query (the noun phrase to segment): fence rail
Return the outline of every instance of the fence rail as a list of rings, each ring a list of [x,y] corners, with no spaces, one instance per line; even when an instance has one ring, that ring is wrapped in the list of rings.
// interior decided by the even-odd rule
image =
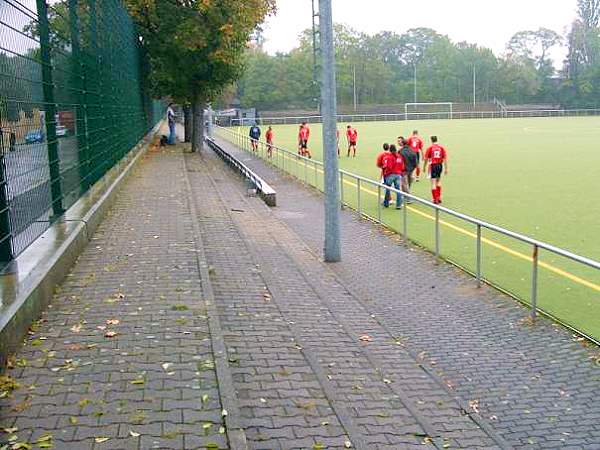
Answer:
[[[496,111],[473,111],[463,112],[459,111],[415,112],[406,113],[404,112],[381,114],[339,114],[337,118],[338,122],[402,121],[411,120],[458,119],[488,119],[511,118],[556,117],[567,117],[600,116],[600,109],[572,109],[568,110],[560,109],[534,110],[511,110],[507,109]],[[309,123],[322,123],[322,116],[316,115],[281,117],[236,118],[216,115],[216,121],[220,126],[231,126],[250,125],[256,122],[260,125],[273,125]]]
[[[150,99],[146,86],[148,65],[130,17],[119,0],[63,0],[46,3],[46,0],[0,0],[0,262],[5,263],[21,253],[130,150],[158,121],[162,113],[162,105]]]
[[[530,250],[529,255],[520,255],[521,259],[529,261],[531,278],[529,302],[524,298],[518,298],[531,306],[531,317],[535,318],[538,311],[550,316],[600,344],[600,326],[592,331],[578,327],[578,322],[545,310],[538,305],[538,279],[539,267],[543,264],[545,268],[553,267],[541,262],[539,256],[541,250],[566,259],[581,266],[589,267],[595,271],[596,276],[600,275],[600,262],[576,254],[567,250],[436,204],[411,194],[406,193],[381,183],[340,169],[340,184],[341,206],[354,208],[359,214],[379,223],[389,225],[382,217],[382,200],[386,189],[434,212],[429,216],[433,224],[433,242],[430,248],[436,257],[441,257],[442,240],[441,236],[442,214],[475,227],[476,232],[468,234],[475,239],[474,274],[478,287],[484,281],[511,292],[509,288],[484,277],[482,268],[484,263],[482,248],[484,243],[490,243],[483,236],[484,229],[508,239],[528,246]],[[305,183],[323,191],[323,162],[301,156],[296,153],[273,145],[270,153],[266,151],[266,143],[260,142],[257,154],[271,163],[296,177]],[[251,152],[249,137],[224,127],[217,127],[218,135],[245,150]],[[399,231],[405,242],[411,241],[408,208],[404,207],[401,212],[402,224]],[[377,197],[377,207],[367,203],[364,198],[365,192]],[[600,286],[588,281],[588,286],[600,293]],[[553,269],[557,274],[564,273],[562,269]]]

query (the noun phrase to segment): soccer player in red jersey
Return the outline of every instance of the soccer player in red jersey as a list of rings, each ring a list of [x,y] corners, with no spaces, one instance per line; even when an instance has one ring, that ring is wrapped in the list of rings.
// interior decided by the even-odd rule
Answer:
[[[442,188],[440,179],[443,172],[448,175],[448,162],[447,151],[442,145],[438,144],[438,140],[437,136],[431,136],[431,141],[432,145],[425,151],[423,168],[423,172],[426,173],[428,163],[430,163],[433,204],[442,204],[441,196]]]
[[[358,135],[357,130],[350,125],[347,125],[347,129],[346,133],[348,142],[348,148],[347,157],[350,157],[350,153],[352,149],[353,151],[353,157],[357,156],[356,155],[356,148]]]
[[[306,122],[303,122],[300,127],[299,134],[299,153],[303,156],[307,156],[308,158],[312,158],[311,152],[308,148],[308,140],[310,136],[310,130]]]
[[[273,131],[271,126],[269,126],[267,131],[265,135],[266,141],[266,145],[268,157],[270,158],[272,157],[273,141]]]
[[[424,145],[423,141],[419,136],[417,130],[414,130],[411,137],[408,138],[407,142],[409,146],[413,151],[417,153],[417,163],[415,176],[415,180],[419,182],[420,172],[420,166],[419,168],[420,159],[423,155],[422,156],[423,149],[422,151]]]
[[[380,170],[381,168],[381,175],[380,182],[383,183],[385,182],[385,178],[383,169],[384,159],[389,153],[389,149],[390,147],[388,143],[384,143],[383,146],[383,152],[380,153],[377,157],[376,161],[376,165]],[[389,203],[389,199],[388,197],[389,191],[386,190],[386,197],[387,198]]]

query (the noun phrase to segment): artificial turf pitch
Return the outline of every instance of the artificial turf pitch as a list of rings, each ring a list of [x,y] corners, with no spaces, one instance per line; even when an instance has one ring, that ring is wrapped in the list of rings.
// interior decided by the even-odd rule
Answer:
[[[374,161],[384,142],[395,143],[397,136],[408,136],[416,128],[427,144],[429,135],[437,135],[449,153],[449,175],[443,177],[443,206],[472,216],[593,259],[600,260],[600,117],[569,118],[484,119],[468,120],[435,120],[400,122],[361,122],[353,123],[359,134],[357,158],[346,158],[345,123],[340,123],[340,168],[377,181],[381,175]],[[595,337],[600,339],[600,272],[541,250],[538,289],[538,306],[567,323]],[[482,272],[484,277],[527,302],[531,297],[531,246],[484,229]],[[470,270],[474,270],[476,253],[475,226],[442,214],[440,249],[442,256]],[[408,212],[407,226],[410,239],[430,249],[434,247],[433,211],[427,207],[412,205]],[[298,125],[273,125],[275,145],[296,152]],[[361,195],[362,211],[377,218],[377,188],[367,187]],[[322,160],[321,124],[310,124],[311,132],[309,147],[315,159]],[[309,183],[322,186],[322,176],[288,161],[286,167],[301,178],[308,176]],[[402,211],[382,210],[382,219],[388,226],[402,232]],[[413,194],[430,200],[430,183],[423,175],[420,182],[413,185]],[[346,201],[355,207],[357,200],[356,187],[345,182],[344,191]],[[390,269],[407,274],[410,268],[401,267],[401,261],[390,265]],[[248,127],[237,129],[247,137]],[[262,126],[263,137],[267,127]]]

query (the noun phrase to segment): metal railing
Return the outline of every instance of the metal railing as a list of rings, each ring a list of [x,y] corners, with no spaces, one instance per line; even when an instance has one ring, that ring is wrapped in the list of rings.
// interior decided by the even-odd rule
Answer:
[[[403,112],[380,114],[339,114],[337,118],[338,122],[402,121],[411,120],[460,119],[482,119],[515,118],[554,117],[572,117],[595,116],[600,115],[600,109],[579,109],[515,110],[506,109],[501,111],[463,111],[413,112],[407,113]],[[216,116],[217,123],[222,126],[244,126],[256,123],[260,125],[276,125],[308,123],[321,123],[323,118],[319,115],[308,115],[304,116],[274,117],[245,118],[240,119],[223,116]]]
[[[267,195],[274,195],[274,190],[250,169],[237,159],[225,151],[218,145],[214,141],[211,137],[207,137],[206,141],[210,148],[216,153],[231,167],[243,176],[257,192]]]
[[[484,278],[482,274],[482,244],[485,240],[482,236],[482,230],[488,230],[515,241],[525,244],[530,247],[531,253],[527,258],[531,264],[530,302],[512,295],[531,306],[531,317],[535,318],[538,311],[549,316],[600,344],[599,336],[592,336],[553,314],[549,313],[538,306],[538,273],[540,265],[539,252],[544,250],[584,266],[600,271],[600,262],[584,257],[563,249],[445,207],[370,179],[344,170],[340,170],[340,182],[341,207],[349,207],[356,210],[358,214],[378,223],[386,225],[382,218],[382,195],[387,190],[396,195],[400,194],[404,199],[408,199],[433,211],[434,237],[432,252],[436,257],[441,258],[440,250],[442,245],[440,229],[442,213],[476,227],[475,240],[475,269],[473,274],[478,288],[484,282],[500,288],[510,293],[507,289]],[[257,155],[294,176],[304,183],[323,191],[323,163],[300,155],[288,150],[272,145],[269,152],[266,143],[260,141],[257,152],[251,151],[250,138],[227,128],[216,127],[220,136],[241,148]],[[368,214],[361,194],[368,188],[376,189],[370,193],[377,196],[377,207],[375,216]],[[402,210],[402,229],[401,234],[405,243],[410,242],[408,209],[404,201],[405,206]],[[348,199],[351,194],[344,186],[349,185],[356,188],[354,208]]]

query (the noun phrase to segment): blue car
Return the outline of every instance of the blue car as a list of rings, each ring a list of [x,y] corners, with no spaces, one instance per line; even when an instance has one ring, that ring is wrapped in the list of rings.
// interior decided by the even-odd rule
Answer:
[[[25,143],[27,144],[40,143],[44,141],[44,135],[42,131],[40,130],[35,130],[26,134],[25,139]]]

